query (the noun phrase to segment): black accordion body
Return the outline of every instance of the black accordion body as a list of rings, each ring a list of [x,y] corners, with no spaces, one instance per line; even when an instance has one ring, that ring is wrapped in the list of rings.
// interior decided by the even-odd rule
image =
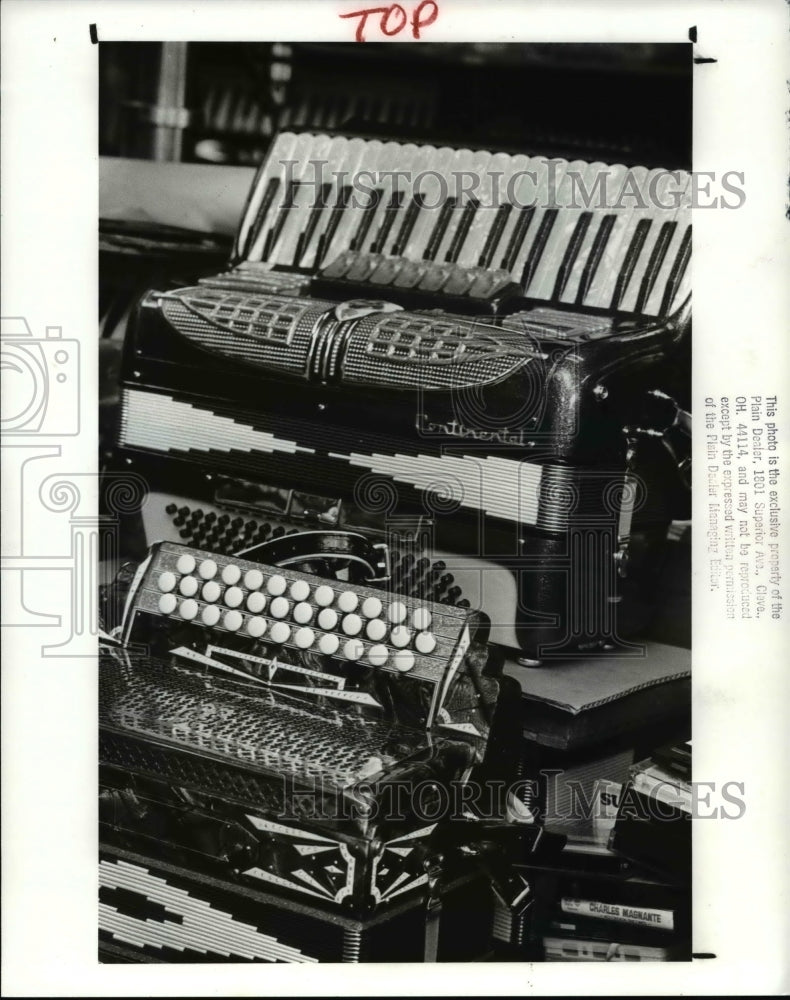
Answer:
[[[598,648],[632,652],[624,637],[643,624],[677,496],[676,466],[663,434],[674,418],[665,407],[673,366],[688,332],[690,234],[687,173],[309,132],[281,132],[257,174],[241,223],[230,269],[193,287],[151,292],[143,299],[126,339],[118,460],[145,475],[153,492],[144,514],[146,539],[168,538],[233,552],[294,526],[350,529],[430,554],[436,565],[409,569],[436,600],[465,600],[489,614],[493,638],[534,661],[572,656]]]

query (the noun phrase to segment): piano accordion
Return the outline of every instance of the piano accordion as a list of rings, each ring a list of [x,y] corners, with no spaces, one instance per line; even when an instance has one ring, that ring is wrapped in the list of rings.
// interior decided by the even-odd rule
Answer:
[[[391,590],[482,607],[491,619],[493,638],[532,662],[605,651],[639,654],[625,638],[643,625],[653,603],[668,527],[681,497],[674,454],[665,437],[674,420],[666,392],[687,342],[690,312],[690,179],[687,173],[305,131],[277,134],[250,190],[229,269],[193,287],[152,291],[142,299],[126,336],[118,462],[145,475],[152,493],[142,515],[147,543],[164,537],[231,553],[305,526],[349,529],[390,541],[396,557],[412,552],[391,580]]]

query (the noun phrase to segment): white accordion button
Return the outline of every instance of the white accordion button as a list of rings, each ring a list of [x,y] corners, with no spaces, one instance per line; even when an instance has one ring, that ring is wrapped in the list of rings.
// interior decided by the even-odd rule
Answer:
[[[342,621],[342,628],[344,633],[350,636],[354,636],[358,635],[362,628],[362,620],[357,614],[347,614]]]
[[[374,618],[367,624],[366,634],[372,641],[377,642],[383,639],[386,635],[388,626],[382,619]]]
[[[260,637],[265,633],[267,625],[266,620],[258,616],[253,616],[248,619],[246,627],[248,634],[256,638]]]
[[[423,654],[430,654],[436,648],[436,639],[432,633],[428,632],[421,632],[417,634],[415,641],[415,646],[418,651]]]
[[[311,628],[304,627],[297,630],[294,636],[294,642],[297,647],[301,649],[307,649],[314,643],[315,634]]]
[[[366,618],[373,619],[377,618],[380,614],[382,610],[382,603],[380,599],[376,597],[368,597],[363,603],[361,609],[362,613]]]
[[[393,628],[391,634],[390,638],[392,645],[398,648],[402,648],[408,646],[411,638],[411,632],[407,627],[400,625]]]
[[[295,602],[304,602],[310,594],[310,586],[305,580],[295,580],[290,587],[290,595]]]
[[[222,579],[225,584],[230,585],[234,585],[238,583],[241,578],[241,570],[236,564],[227,564],[222,571]]]
[[[180,556],[177,562],[177,569],[180,574],[187,574],[192,572],[195,568],[196,562],[193,556],[189,553],[185,553]]]
[[[169,615],[174,611],[178,603],[175,595],[171,593],[166,593],[161,596],[158,603],[159,611],[163,614]]]
[[[158,583],[159,590],[166,593],[172,591],[176,585],[176,577],[171,571],[165,571],[159,576]]]
[[[343,649],[343,653],[346,659],[353,661],[359,660],[364,652],[364,645],[359,639],[353,638],[346,642]]]
[[[338,617],[337,613],[331,608],[324,608],[319,614],[317,621],[319,627],[327,631],[334,629],[337,625]]]
[[[242,590],[235,586],[231,586],[225,591],[224,602],[229,608],[236,608],[240,606],[243,600],[244,595]]]
[[[339,639],[337,635],[333,633],[328,633],[323,635],[322,635],[319,641],[319,651],[325,655],[333,655],[337,650],[339,646]]]
[[[355,591],[342,591],[338,598],[338,606],[340,610],[346,613],[354,611],[358,604],[358,597]]]
[[[254,614],[260,613],[264,608],[266,604],[266,596],[258,591],[255,591],[250,593],[247,600],[247,609]]]
[[[326,585],[320,585],[316,590],[314,594],[314,602],[320,607],[327,607],[333,602],[335,594],[332,588]]]
[[[206,559],[201,562],[198,570],[200,577],[205,580],[211,579],[216,575],[218,567],[216,562],[211,559]]]
[[[202,609],[201,616],[201,621],[207,626],[212,627],[216,626],[220,618],[220,609],[215,605],[207,605]]]
[[[378,644],[371,647],[368,652],[368,659],[371,664],[375,666],[383,666],[387,661],[389,654],[389,652],[386,646],[381,644]]]
[[[186,620],[192,620],[196,617],[198,610],[198,603],[193,599],[187,599],[182,602],[179,608],[179,612],[182,618]]]
[[[244,578],[244,585],[250,590],[257,590],[263,585],[263,575],[261,571],[257,569],[251,569],[246,572]]]
[[[267,583],[267,589],[270,595],[277,597],[285,592],[287,584],[285,578],[279,574],[274,574],[269,579]]]
[[[198,582],[196,578],[191,576],[186,576],[181,581],[179,589],[182,595],[186,597],[192,597],[197,593],[198,587]]]
[[[236,631],[241,627],[243,620],[241,613],[235,610],[231,610],[226,613],[223,620],[223,624],[226,629],[230,631]]]
[[[287,641],[290,636],[290,628],[285,622],[277,621],[272,624],[269,632],[269,636],[272,641],[276,643],[283,643]]]
[[[285,598],[280,596],[275,598],[271,601],[269,610],[272,617],[279,619],[284,618],[288,613],[290,606],[288,600]]]
[[[395,601],[390,606],[388,610],[388,619],[394,624],[399,624],[404,621],[407,615],[407,608],[401,601]]]
[[[393,662],[397,670],[401,672],[407,672],[412,669],[415,663],[415,659],[413,653],[407,649],[399,649],[393,653]]]
[[[430,626],[432,621],[432,616],[430,612],[427,608],[421,607],[415,609],[413,613],[412,619],[414,627],[419,631],[427,630]]]
[[[208,602],[214,602],[219,599],[221,592],[221,588],[217,582],[212,579],[204,584],[202,591],[202,598]]]
[[[293,612],[293,617],[296,622],[301,625],[305,625],[311,620],[313,613],[313,609],[311,605],[303,601],[295,606]]]

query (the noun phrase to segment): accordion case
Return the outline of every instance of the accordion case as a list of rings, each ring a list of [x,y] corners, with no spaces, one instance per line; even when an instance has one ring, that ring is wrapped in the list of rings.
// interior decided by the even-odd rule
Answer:
[[[166,537],[238,551],[275,526],[331,526],[404,541],[440,563],[455,592],[490,616],[494,638],[531,659],[566,657],[597,646],[629,653],[628,636],[648,615],[669,521],[680,503],[676,455],[667,439],[678,415],[667,398],[689,327],[689,178],[686,173],[313,132],[283,132],[276,137],[251,189],[228,270],[193,287],[149,292],[141,302],[126,337],[118,463],[144,475],[153,493],[144,516],[147,542]],[[455,191],[451,180],[477,177],[480,187]],[[606,193],[609,201],[579,201],[579,191]],[[218,534],[216,523],[224,514],[234,528]],[[362,174],[373,179],[363,194],[354,183]]]

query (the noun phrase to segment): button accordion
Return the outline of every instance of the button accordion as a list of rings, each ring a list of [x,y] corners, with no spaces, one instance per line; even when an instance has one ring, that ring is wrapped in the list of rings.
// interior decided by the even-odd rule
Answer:
[[[475,913],[470,933],[484,943],[491,904],[483,879],[462,857],[445,864],[438,854],[441,831],[454,818],[468,818],[467,784],[502,772],[496,740],[512,745],[518,738],[512,698],[500,700],[495,658],[488,659],[485,617],[466,608],[391,594],[380,586],[317,576],[294,568],[305,552],[287,557],[300,542],[317,547],[309,533],[265,547],[279,565],[164,542],[153,547],[133,578],[113,646],[108,642],[100,664],[100,819],[102,826],[102,942],[110,961],[126,953],[193,962],[204,956],[275,961],[423,959],[427,898],[435,908],[449,892],[459,910]],[[367,542],[335,534],[329,539],[335,550],[361,560]],[[393,942],[384,925],[391,923],[403,937]]]
[[[483,608],[492,622],[492,638],[532,660],[637,650],[623,638],[641,626],[655,599],[655,583],[677,497],[675,464],[662,427],[649,425],[649,401],[668,387],[689,329],[690,177],[684,172],[289,130],[276,136],[253,184],[228,270],[193,287],[149,292],[142,301],[126,337],[118,460],[144,474],[152,491],[143,513],[146,542],[165,538],[228,554],[299,528],[340,528],[389,542],[394,555],[392,591]]]

